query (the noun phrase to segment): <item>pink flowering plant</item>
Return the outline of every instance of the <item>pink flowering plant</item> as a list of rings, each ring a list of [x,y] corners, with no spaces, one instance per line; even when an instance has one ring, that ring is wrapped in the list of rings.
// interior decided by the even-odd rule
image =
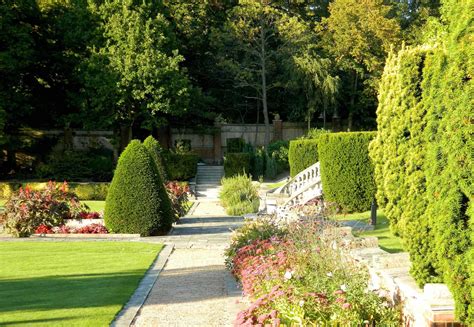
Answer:
[[[244,293],[252,302],[248,308],[240,312],[235,322],[235,326],[278,326],[282,325],[317,326],[335,325],[348,326],[399,326],[400,312],[392,305],[390,300],[379,296],[378,292],[369,288],[367,270],[344,254],[347,249],[341,233],[331,223],[314,220],[309,221],[292,223],[286,229],[284,235],[274,236],[264,240],[257,240],[236,250],[236,254],[233,258],[232,272],[241,281]]]

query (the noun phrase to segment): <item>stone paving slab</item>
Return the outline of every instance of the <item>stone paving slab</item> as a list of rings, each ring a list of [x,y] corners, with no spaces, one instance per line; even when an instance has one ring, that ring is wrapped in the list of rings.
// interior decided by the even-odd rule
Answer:
[[[243,224],[243,218],[226,216],[222,207],[216,202],[201,202],[196,206],[192,216],[184,217],[175,227],[170,235],[159,237],[146,238],[151,242],[173,243],[175,248],[144,304],[133,322],[132,326],[232,326],[238,311],[244,308],[237,303],[241,298],[241,292],[233,276],[225,269],[224,260],[224,249],[228,246],[232,231]]]

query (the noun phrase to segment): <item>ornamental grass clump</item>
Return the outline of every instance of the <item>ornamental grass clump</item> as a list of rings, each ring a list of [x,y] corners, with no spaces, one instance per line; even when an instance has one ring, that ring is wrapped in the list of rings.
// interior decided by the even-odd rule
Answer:
[[[251,178],[250,178],[244,174],[223,178],[221,182],[222,184],[222,189],[219,196],[220,196],[221,203],[226,210],[228,215],[240,215],[257,212],[259,207],[259,202],[258,189],[252,182]]]
[[[250,306],[238,314],[235,324],[237,326],[265,325],[280,326],[346,325],[363,326],[399,326],[400,313],[395,307],[385,291],[372,288],[368,283],[369,278],[367,270],[346,255],[346,247],[341,230],[326,221],[311,220],[289,224],[283,236],[273,236],[265,240],[258,239],[237,249],[233,259],[232,272],[241,281],[244,293],[253,301]]]

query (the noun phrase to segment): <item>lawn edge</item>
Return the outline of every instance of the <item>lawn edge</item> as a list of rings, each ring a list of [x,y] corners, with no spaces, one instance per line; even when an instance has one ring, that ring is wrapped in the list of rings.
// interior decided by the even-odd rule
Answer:
[[[174,248],[174,244],[166,244],[146,273],[140,282],[136,290],[122,309],[115,317],[110,326],[115,327],[127,327],[131,325],[141,309],[160,274],[168,260]]]

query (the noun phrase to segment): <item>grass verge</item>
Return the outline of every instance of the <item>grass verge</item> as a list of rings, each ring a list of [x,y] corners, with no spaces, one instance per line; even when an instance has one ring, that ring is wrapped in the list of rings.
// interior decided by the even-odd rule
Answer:
[[[401,240],[398,236],[394,235],[390,230],[390,226],[389,221],[382,210],[377,210],[377,221],[374,230],[360,233],[353,233],[357,236],[376,236],[379,240],[379,247],[386,251],[390,253],[394,253],[403,252],[404,250]],[[370,220],[370,211],[365,211],[367,212],[337,215],[336,216],[336,220],[355,220],[360,221],[367,224]]]
[[[47,326],[108,326],[113,319],[134,292],[139,282],[162,248],[161,244],[128,243],[122,242],[0,242],[0,326],[20,325]]]

